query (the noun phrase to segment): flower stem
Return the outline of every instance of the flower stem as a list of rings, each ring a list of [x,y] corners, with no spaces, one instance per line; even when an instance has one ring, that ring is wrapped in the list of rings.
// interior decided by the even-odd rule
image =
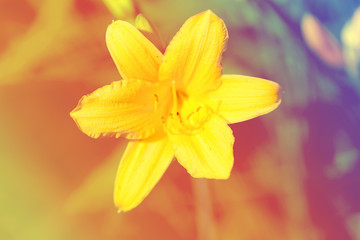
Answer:
[[[195,198],[196,216],[198,240],[217,240],[216,233],[216,227],[214,221],[213,211],[211,198],[209,188],[209,182],[205,179],[199,179],[193,178],[193,189]]]

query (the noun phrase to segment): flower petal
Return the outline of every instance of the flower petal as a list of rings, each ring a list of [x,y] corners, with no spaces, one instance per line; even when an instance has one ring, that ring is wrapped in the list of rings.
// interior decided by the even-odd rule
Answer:
[[[190,95],[203,93],[218,88],[220,84],[219,78],[221,74],[222,67],[220,62],[222,53],[225,49],[225,47],[228,37],[228,33],[224,22],[210,10],[209,10],[191,17],[187,20],[173,39],[167,48],[164,56],[164,60],[161,66],[159,75],[160,81],[175,81],[177,85],[177,89]]]
[[[132,25],[127,22],[118,20],[109,25],[106,34],[106,43],[110,53],[121,75],[124,79],[133,78],[154,82],[158,81],[158,70],[163,57],[161,52]]]
[[[244,121],[270,112],[277,108],[281,101],[280,96],[280,86],[276,83],[268,80],[252,77],[237,75],[224,75],[221,77],[222,83],[221,87],[208,95],[207,105],[211,107],[216,112],[230,123],[234,123]]]
[[[213,117],[203,125],[203,130],[194,135],[180,134],[169,135],[174,144],[175,150],[175,156],[180,164],[185,167],[191,176],[198,178],[205,178],[226,179],[229,177],[233,164],[234,159],[233,154],[233,147],[234,139],[231,128],[227,126],[225,121],[213,115]]]
[[[153,141],[146,141],[146,140],[129,143],[123,156],[119,166],[115,182],[114,199],[115,204],[119,209],[121,211],[128,211],[140,204],[142,200],[146,197],[160,179],[171,162],[173,158],[174,154],[173,148],[167,137],[162,139]]]
[[[71,112],[71,116],[83,132],[91,137],[96,138],[103,136],[114,135],[118,138],[121,134],[130,139],[141,139],[153,135],[157,127],[161,127],[161,117],[158,112],[155,112],[156,98],[155,94],[158,89],[157,84],[150,83],[145,81],[132,79],[124,79],[98,89],[92,93],[83,97],[79,102],[78,106]]]

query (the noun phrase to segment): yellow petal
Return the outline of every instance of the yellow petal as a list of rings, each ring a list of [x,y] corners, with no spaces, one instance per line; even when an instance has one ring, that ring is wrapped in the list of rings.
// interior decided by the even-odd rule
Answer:
[[[202,131],[199,132],[193,135],[183,134],[177,134],[169,135],[174,144],[175,150],[175,156],[180,164],[185,167],[192,176],[196,178],[205,178],[226,179],[229,177],[233,164],[233,147],[234,139],[231,128],[227,126],[225,121],[213,115],[213,117],[209,121],[204,124]]]
[[[225,49],[225,47],[228,37],[227,29],[223,21],[211,11],[209,10],[191,17],[187,20],[173,39],[167,48],[164,56],[164,60],[161,66],[159,75],[160,81],[175,81],[177,85],[177,89],[184,92],[189,95],[201,94],[208,91],[218,88],[220,84],[219,78],[221,74],[222,67],[220,62],[222,53]]]
[[[281,101],[280,96],[280,86],[276,83],[268,80],[252,77],[237,75],[224,75],[221,77],[222,83],[219,89],[209,94],[208,97],[207,104],[216,112],[230,123],[234,123],[244,121],[270,112],[277,108]]]
[[[115,182],[114,199],[115,204],[119,209],[121,211],[127,211],[132,209],[141,203],[143,199],[147,196],[165,172],[172,160],[174,155],[173,148],[167,138],[164,138],[153,141],[144,141],[130,142],[127,147],[119,166]]]
[[[129,78],[134,78],[154,82],[158,81],[158,73],[160,64],[162,61],[162,53],[132,25],[127,22],[118,20],[109,25],[106,34],[106,43],[112,57],[121,75],[124,79]]]
[[[157,85],[146,81],[130,79],[124,79],[98,89],[92,93],[83,97],[79,102],[78,106],[71,112],[71,116],[83,132],[91,137],[95,138],[102,136],[114,135],[118,138],[121,134],[130,139],[141,139],[151,136],[155,131],[158,126],[161,126],[161,118],[155,110],[156,99],[155,94],[157,89]]]

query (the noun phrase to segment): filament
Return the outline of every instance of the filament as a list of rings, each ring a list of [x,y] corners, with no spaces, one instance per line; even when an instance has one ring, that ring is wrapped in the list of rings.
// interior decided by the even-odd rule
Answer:
[[[158,108],[159,99],[157,95],[155,93],[154,95],[155,99],[154,106],[154,111],[156,112]]]

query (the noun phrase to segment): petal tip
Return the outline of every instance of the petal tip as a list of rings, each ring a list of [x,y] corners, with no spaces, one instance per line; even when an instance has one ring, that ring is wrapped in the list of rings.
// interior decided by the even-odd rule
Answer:
[[[201,16],[205,18],[211,20],[209,21],[220,20],[222,21],[222,19],[211,10],[209,9],[203,12],[198,14],[198,16]]]
[[[72,119],[74,120],[77,125],[78,125],[77,119],[78,117],[78,115],[80,108],[78,104],[69,114]]]
[[[267,80],[271,85],[273,89],[269,89],[269,96],[272,100],[271,99],[272,105],[271,103],[265,112],[264,110],[264,113],[259,114],[259,116],[264,114],[269,113],[276,109],[280,104],[282,102],[281,98],[282,98],[283,89],[282,89],[281,85],[273,81]]]
[[[274,99],[274,103],[277,103],[282,100],[281,99],[283,90],[281,86],[281,85],[276,82],[270,80],[264,79],[262,79],[266,81],[263,83],[268,83],[264,86],[268,85],[267,90],[268,95],[272,97]],[[258,78],[258,79],[262,80],[259,78]]]
[[[220,180],[225,180],[229,179],[230,176],[232,171],[234,160],[233,155],[231,158],[232,160],[230,165],[224,166],[224,170],[223,168],[222,171],[218,171],[216,175],[214,175],[214,177],[212,178]],[[233,145],[234,144],[230,145],[233,146]]]
[[[147,195],[146,196],[131,196],[133,197],[129,199],[127,195],[130,195],[128,194],[123,192],[121,193],[115,188],[113,201],[118,213],[128,212],[129,211],[137,207],[144,199]]]
[[[112,39],[113,36],[117,34],[129,31],[129,29],[134,28],[135,28],[133,25],[126,21],[121,20],[118,20],[114,21],[108,25],[105,35],[106,43],[109,44]]]
[[[79,102],[77,106],[69,113],[70,117],[75,120],[78,116],[79,113],[81,109],[81,103],[84,98],[85,97],[82,97]]]
[[[106,38],[108,38],[113,31],[119,29],[117,28],[121,28],[129,24],[130,26],[131,24],[125,21],[119,20],[115,20],[117,21],[112,21],[108,26],[106,32]]]
[[[121,213],[126,212],[134,208],[135,206],[127,204],[124,204],[124,201],[121,200],[119,196],[115,193],[114,196],[114,204],[117,209],[117,213]]]
[[[275,90],[276,98],[276,103],[279,103],[280,105],[282,94],[282,88],[278,83],[274,82],[273,81]]]
[[[199,13],[203,15],[213,16],[217,16],[212,10],[208,9],[208,10],[203,11],[205,12]]]
[[[108,29],[109,27],[113,27],[117,25],[127,24],[131,24],[126,21],[120,20],[112,20],[112,22],[108,25]]]
[[[226,180],[229,179],[229,178],[231,174],[230,170],[229,172],[216,176],[214,179],[222,180]]]
[[[76,109],[73,110],[69,113],[70,117],[74,119],[76,114],[76,110],[75,112]]]

